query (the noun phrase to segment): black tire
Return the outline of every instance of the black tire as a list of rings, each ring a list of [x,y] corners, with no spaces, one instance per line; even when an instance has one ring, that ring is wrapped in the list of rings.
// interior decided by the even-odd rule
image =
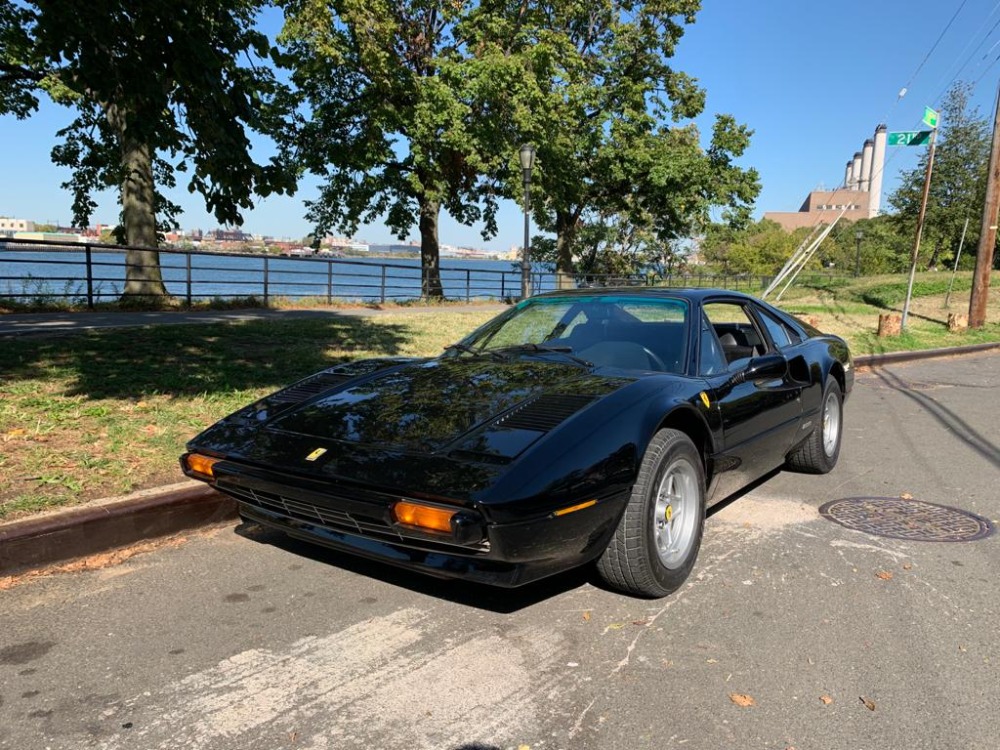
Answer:
[[[819,419],[807,439],[786,457],[786,467],[797,472],[815,474],[824,474],[830,472],[838,462],[841,445],[843,428],[843,395],[838,381],[830,374],[823,394]],[[827,433],[832,430],[835,434],[831,435]]]
[[[705,515],[705,474],[701,456],[689,436],[677,430],[664,428],[653,437],[642,460],[637,480],[615,533],[596,565],[600,574],[610,586],[630,594],[654,598],[668,595],[681,586],[692,570],[701,544]],[[674,533],[679,536],[676,544],[671,540]],[[675,501],[680,510],[673,512]]]

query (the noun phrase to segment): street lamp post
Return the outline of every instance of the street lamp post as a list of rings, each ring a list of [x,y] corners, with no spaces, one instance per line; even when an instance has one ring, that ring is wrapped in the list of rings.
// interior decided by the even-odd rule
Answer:
[[[530,263],[530,181],[535,159],[535,147],[529,143],[521,146],[519,153],[519,158],[522,170],[524,193],[524,239],[521,264],[521,298],[526,299],[531,293],[530,272],[531,268]]]
[[[860,277],[860,265],[861,243],[863,237],[863,233],[860,229],[855,232],[856,244],[856,259],[854,277]]]

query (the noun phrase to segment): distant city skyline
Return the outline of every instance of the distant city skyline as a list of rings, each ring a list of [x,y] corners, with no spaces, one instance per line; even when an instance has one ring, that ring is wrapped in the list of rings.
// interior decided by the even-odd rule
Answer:
[[[988,0],[968,0],[902,11],[894,4],[847,1],[833,6],[778,0],[763,5],[733,0],[707,2],[678,45],[674,67],[697,78],[707,92],[706,112],[696,120],[706,145],[715,113],[728,112],[755,131],[749,151],[737,163],[759,170],[763,187],[754,214],[758,219],[766,211],[796,211],[811,190],[837,187],[843,182],[844,162],[880,122],[891,130],[917,130],[925,106],[937,106],[952,80],[976,82],[973,101],[986,118],[991,118],[997,81],[1000,76],[1000,5]],[[69,178],[69,171],[52,166],[49,156],[57,130],[71,122],[73,111],[44,101],[38,114],[22,122],[10,116],[0,117],[0,133],[6,178],[0,185],[0,215],[69,225],[71,197],[58,186]],[[245,213],[244,232],[298,240],[313,230],[304,217],[306,201],[318,195],[318,180],[307,176],[294,197],[272,196]],[[483,241],[478,227],[464,227],[442,212],[438,235],[442,243],[504,252],[522,242],[523,220],[518,202],[503,200],[498,216],[499,235]],[[215,229],[218,225],[204,209],[202,200],[181,187],[168,195],[185,210],[178,220],[183,228]],[[890,148],[887,157],[882,207],[898,184],[899,171],[915,166],[921,148]],[[117,223],[118,210],[112,191],[99,195],[92,223]],[[378,244],[400,241],[382,224],[361,226],[354,237]],[[265,13],[261,27],[273,34],[279,28],[277,10]],[[256,139],[254,155],[267,158],[270,144]],[[402,241],[419,239],[415,230]]]

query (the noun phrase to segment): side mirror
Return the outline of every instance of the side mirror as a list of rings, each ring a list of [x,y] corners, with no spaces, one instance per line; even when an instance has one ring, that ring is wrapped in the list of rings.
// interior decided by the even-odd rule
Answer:
[[[757,380],[781,378],[787,374],[788,362],[782,354],[768,354],[751,359],[744,369],[734,374],[726,384],[729,389],[745,382]]]
[[[788,363],[784,356],[780,354],[768,354],[751,359],[743,373],[745,381],[765,379],[782,378],[787,374]]]

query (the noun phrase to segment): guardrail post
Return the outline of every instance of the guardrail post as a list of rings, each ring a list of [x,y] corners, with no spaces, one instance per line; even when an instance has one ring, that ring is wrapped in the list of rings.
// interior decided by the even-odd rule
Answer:
[[[471,282],[471,270],[466,268],[466,300],[468,304],[471,298],[471,288],[470,290]]]
[[[381,266],[381,279],[380,294],[381,302],[383,305],[386,301],[386,267],[383,263]]]
[[[186,266],[186,298],[188,307],[192,307],[192,255],[190,251],[185,252]]]
[[[269,260],[268,256],[264,256],[263,261],[263,294],[265,307],[268,307],[269,297]]]
[[[506,298],[505,287],[506,271],[503,271],[501,277],[501,286],[500,299],[502,300]]]
[[[327,260],[328,267],[327,272],[327,304],[332,306],[333,286],[333,260]]]
[[[94,309],[93,279],[92,256],[92,247],[89,243],[85,245],[86,269],[87,295],[87,303],[88,309]]]

